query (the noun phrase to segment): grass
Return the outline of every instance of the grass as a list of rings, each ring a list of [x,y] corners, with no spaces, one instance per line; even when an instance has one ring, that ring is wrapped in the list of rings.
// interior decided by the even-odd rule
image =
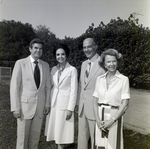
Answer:
[[[15,149],[16,139],[16,126],[17,128],[16,120],[10,111],[10,105],[9,86],[0,84],[0,149]],[[134,131],[124,128],[124,149],[150,149],[150,135],[144,135]],[[43,125],[42,129],[41,136],[39,144],[39,149],[56,149],[57,147],[54,142],[46,142],[45,140],[44,131],[44,127],[45,119]],[[66,146],[66,149],[76,149],[77,141],[77,131],[78,127],[77,122],[78,121],[77,114],[75,114],[75,144],[70,145]]]

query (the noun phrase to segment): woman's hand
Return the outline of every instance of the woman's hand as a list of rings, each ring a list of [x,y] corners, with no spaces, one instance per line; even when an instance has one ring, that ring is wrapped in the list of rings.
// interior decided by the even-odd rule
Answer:
[[[72,111],[68,110],[67,109],[67,113],[66,120],[70,120],[72,116]]]
[[[104,129],[104,121],[96,121],[98,128],[102,131],[106,132],[107,134],[107,129]]]
[[[108,129],[113,125],[114,121],[113,119],[109,119],[111,120],[107,120],[103,121],[103,127],[106,131]]]

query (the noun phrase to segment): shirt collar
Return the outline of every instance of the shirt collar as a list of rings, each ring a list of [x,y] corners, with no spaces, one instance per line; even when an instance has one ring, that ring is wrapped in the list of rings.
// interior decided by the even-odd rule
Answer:
[[[94,63],[96,59],[97,59],[99,55],[97,53],[89,60],[88,58],[88,62]]]
[[[34,63],[35,60],[33,59],[31,55],[30,54],[30,59],[31,63]],[[39,62],[39,58],[37,61]]]

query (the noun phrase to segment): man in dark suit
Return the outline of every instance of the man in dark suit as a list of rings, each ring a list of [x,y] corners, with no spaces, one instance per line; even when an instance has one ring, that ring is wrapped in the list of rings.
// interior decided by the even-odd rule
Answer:
[[[79,104],[79,112],[78,110],[79,118],[79,122],[78,141],[78,149],[88,149],[88,141],[90,136],[91,138],[91,149],[95,148],[94,147],[94,131],[96,123],[95,124],[95,119],[93,107],[93,99],[92,95],[94,91],[95,87],[96,80],[98,76],[104,74],[105,71],[100,67],[99,63],[100,57],[97,53],[96,50],[97,50],[97,46],[93,38],[86,38],[83,42],[83,51],[84,53],[88,59],[82,63],[81,70],[79,85],[79,96],[77,104]]]
[[[13,71],[11,80],[10,89],[11,111],[12,111],[15,118],[17,118],[17,142],[16,149],[36,149],[38,148],[38,144],[40,137],[41,128],[44,114],[48,114],[50,110],[50,81],[49,64],[39,59],[42,55],[44,43],[39,39],[36,38],[31,41],[29,46],[29,50],[31,54],[31,55],[26,58],[16,61]]]

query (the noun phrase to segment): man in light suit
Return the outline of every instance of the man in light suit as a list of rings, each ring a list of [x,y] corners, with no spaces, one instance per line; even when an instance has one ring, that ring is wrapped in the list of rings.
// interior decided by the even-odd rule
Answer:
[[[39,39],[36,38],[31,41],[29,46],[29,50],[31,54],[29,57],[16,61],[13,71],[11,80],[10,89],[11,111],[12,111],[15,118],[17,118],[17,142],[16,149],[36,149],[38,148],[38,144],[40,137],[41,128],[44,114],[48,114],[50,110],[50,81],[49,64],[39,59],[41,57],[43,50],[43,46],[44,46],[43,42]]]
[[[100,67],[99,63],[100,57],[97,53],[96,51],[97,47],[96,43],[95,43],[93,38],[86,38],[83,42],[83,51],[84,53],[88,59],[82,63],[81,70],[79,85],[79,96],[78,100],[77,105],[79,104],[78,115],[79,113],[79,120],[78,139],[78,149],[88,149],[88,141],[90,136],[91,138],[91,149],[94,149],[94,133],[96,122],[95,124],[95,119],[93,105],[93,99],[92,95],[94,91],[95,87],[96,80],[98,76],[103,74],[106,72]],[[89,71],[87,77],[87,70]]]

